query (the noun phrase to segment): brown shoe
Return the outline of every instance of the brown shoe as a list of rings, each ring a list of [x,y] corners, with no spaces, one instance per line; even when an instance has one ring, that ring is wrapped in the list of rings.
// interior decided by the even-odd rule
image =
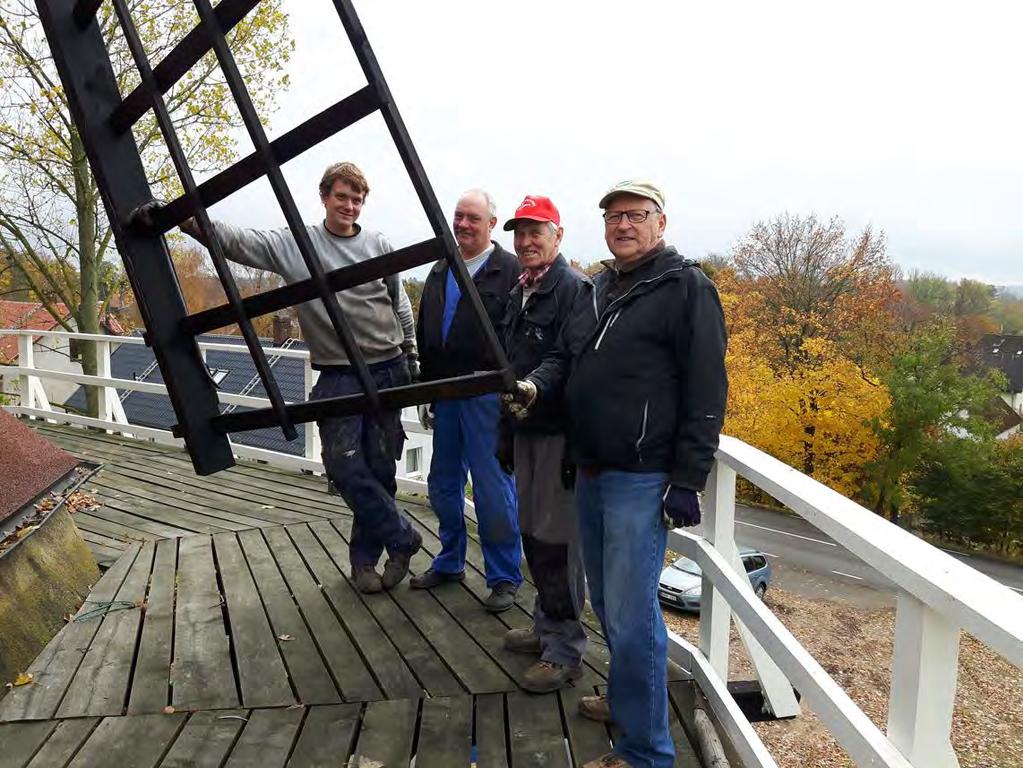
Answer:
[[[390,555],[385,564],[381,579],[383,588],[389,590],[401,583],[409,572],[410,560],[422,547],[422,538],[418,531],[413,530],[412,542],[408,548]]]
[[[597,696],[584,696],[580,698],[577,708],[580,715],[587,718],[598,722],[607,723],[611,723],[611,718],[609,706],[606,695],[601,695]]]
[[[607,753],[601,757],[586,763],[581,768],[632,768],[624,759],[612,753]]]
[[[363,594],[369,594],[381,592],[384,589],[382,579],[373,566],[352,566],[352,577],[356,589]]]
[[[542,645],[540,637],[536,633],[535,626],[528,629],[512,629],[505,634],[503,642],[504,648],[510,651],[529,654],[538,655],[542,652]]]
[[[534,693],[548,693],[560,689],[570,682],[582,676],[583,672],[581,666],[569,667],[541,660],[532,665],[523,675],[520,684],[524,690]]]

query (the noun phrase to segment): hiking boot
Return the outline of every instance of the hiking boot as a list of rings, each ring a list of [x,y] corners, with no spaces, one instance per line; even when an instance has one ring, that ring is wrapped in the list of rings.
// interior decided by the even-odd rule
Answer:
[[[586,763],[581,768],[631,768],[630,764],[619,756],[612,753],[607,753],[601,757]]]
[[[542,651],[542,645],[540,637],[536,633],[535,626],[528,629],[512,629],[505,634],[503,644],[505,649],[515,652],[539,655]]]
[[[598,722],[607,723],[611,723],[611,718],[609,706],[606,695],[601,695],[597,696],[584,696],[580,698],[577,708],[580,715],[587,718]]]
[[[491,613],[498,613],[503,612],[511,608],[514,602],[518,587],[517,585],[506,581],[496,583],[490,594],[484,601],[484,608]]]
[[[384,589],[382,579],[373,566],[352,566],[352,577],[356,589],[363,594],[379,593]]]
[[[454,573],[447,573],[435,571],[432,567],[425,572],[410,579],[410,587],[414,589],[429,589],[447,583],[454,583],[464,581],[465,576],[464,572]]]
[[[524,690],[534,693],[548,693],[560,689],[570,682],[582,676],[584,670],[579,666],[570,667],[541,660],[532,665],[523,675],[520,684]]]
[[[398,585],[408,574],[411,557],[415,555],[422,547],[422,537],[418,531],[412,530],[412,542],[408,548],[390,555],[385,564],[381,579],[383,588],[388,590]]]

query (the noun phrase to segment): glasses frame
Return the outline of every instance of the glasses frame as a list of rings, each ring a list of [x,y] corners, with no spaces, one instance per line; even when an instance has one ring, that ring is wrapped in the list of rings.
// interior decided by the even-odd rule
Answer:
[[[627,218],[630,223],[635,224],[640,224],[646,222],[652,214],[661,214],[662,212],[660,208],[656,206],[654,210],[642,209],[632,209],[625,211],[606,211],[601,215],[606,226],[616,226],[621,223],[623,218]],[[634,215],[643,214],[641,218],[635,218]],[[613,221],[608,217],[615,217]]]

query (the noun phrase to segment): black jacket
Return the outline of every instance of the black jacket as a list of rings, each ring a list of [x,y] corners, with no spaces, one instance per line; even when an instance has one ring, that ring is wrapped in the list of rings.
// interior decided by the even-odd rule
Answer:
[[[579,351],[593,330],[596,320],[592,283],[584,276],[574,271],[560,253],[535,290],[523,305],[523,287],[517,284],[512,291],[501,330],[506,351],[511,366],[517,379],[530,378],[538,387],[537,401],[529,408],[527,417],[522,420],[511,420],[515,430],[553,434],[565,432],[567,428],[563,394],[572,359]]]
[[[701,491],[710,472],[724,416],[727,388],[725,366],[726,332],[720,301],[715,286],[694,262],[685,259],[667,246],[627,273],[608,268],[593,279],[600,318],[576,361],[566,391],[571,427],[571,436],[579,466],[644,472],[667,471],[673,484]]]
[[[498,369],[498,362],[488,353],[485,337],[464,294],[460,297],[447,339],[442,340],[442,325],[448,269],[447,261],[439,261],[434,265],[425,281],[417,321],[417,338],[422,381],[427,381],[469,374],[478,371]],[[521,270],[516,257],[495,243],[494,250],[483,267],[476,274],[473,280],[492,326],[497,330],[505,314],[510,292],[517,282]]]

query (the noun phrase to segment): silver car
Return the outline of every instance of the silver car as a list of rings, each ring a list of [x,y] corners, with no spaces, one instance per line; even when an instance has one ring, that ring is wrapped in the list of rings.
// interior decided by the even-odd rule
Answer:
[[[658,597],[662,603],[682,610],[699,611],[701,603],[702,575],[700,567],[692,560],[686,557],[680,557],[663,570],[659,580]],[[767,556],[758,550],[747,548],[740,548],[740,556],[756,595],[762,599],[766,591],[771,578],[771,569]]]

